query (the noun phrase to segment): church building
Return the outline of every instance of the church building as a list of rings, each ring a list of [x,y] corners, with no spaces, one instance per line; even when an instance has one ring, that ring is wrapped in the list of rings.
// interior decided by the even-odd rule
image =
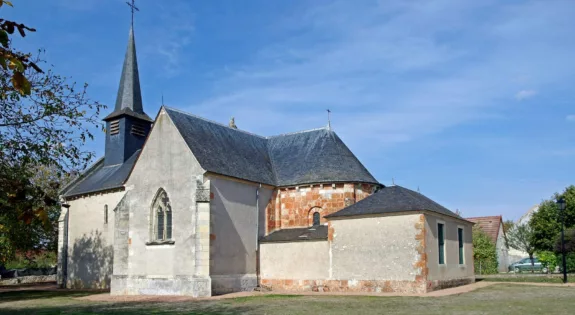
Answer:
[[[290,291],[405,292],[421,293],[474,281],[471,223],[419,193],[399,186],[386,187],[378,182],[329,126],[321,128],[273,136],[260,136],[163,105],[153,120],[145,113],[140,89],[134,32],[131,28],[114,111],[104,118],[106,124],[105,155],[62,190],[62,209],[59,224],[58,283],[65,288],[109,288],[114,295],[185,295],[201,297],[230,292],[260,289]]]

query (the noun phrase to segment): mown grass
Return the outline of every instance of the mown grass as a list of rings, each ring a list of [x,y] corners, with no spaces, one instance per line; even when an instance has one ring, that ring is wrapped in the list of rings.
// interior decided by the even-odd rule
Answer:
[[[535,283],[563,283],[563,277],[558,275],[546,276],[534,276],[518,275],[516,276],[496,277],[492,277],[478,278],[478,280],[492,282],[514,282]],[[575,275],[568,275],[568,282],[573,283],[575,282]]]
[[[169,302],[93,302],[79,299],[68,291],[55,291],[59,294],[41,294],[37,292],[21,292],[17,294],[8,294],[13,298],[3,299],[5,293],[0,293],[0,313],[13,314],[115,314],[131,315],[136,314],[222,314],[226,315],[243,314],[402,314],[521,314],[570,314],[575,308],[575,287],[544,287],[517,285],[498,284],[463,294],[440,297],[372,297],[368,298],[359,296],[331,296],[263,295],[230,299]],[[88,293],[83,291],[80,296]],[[15,300],[16,296],[22,299]]]

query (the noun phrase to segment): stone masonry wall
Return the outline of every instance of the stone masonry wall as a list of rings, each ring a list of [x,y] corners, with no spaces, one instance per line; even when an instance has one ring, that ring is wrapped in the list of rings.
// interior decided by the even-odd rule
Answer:
[[[319,184],[295,187],[283,188],[279,188],[275,190],[266,208],[266,235],[279,229],[302,227],[311,226],[313,221],[313,213],[317,211],[321,216],[321,224],[327,221],[322,217],[340,210],[374,193],[375,185],[365,184],[339,183],[337,184]]]
[[[378,292],[423,293],[451,284],[440,282],[427,282],[426,223],[424,214],[372,217],[344,220],[333,220],[329,222],[329,252],[325,268],[330,275],[324,278],[269,277],[278,273],[269,271],[262,275],[261,285],[272,290],[289,291],[344,292]],[[298,266],[299,255],[291,255],[293,262],[285,261],[286,265],[292,264]],[[271,243],[264,246],[285,246],[293,243],[283,243],[275,244]],[[266,266],[267,270],[274,266]]]

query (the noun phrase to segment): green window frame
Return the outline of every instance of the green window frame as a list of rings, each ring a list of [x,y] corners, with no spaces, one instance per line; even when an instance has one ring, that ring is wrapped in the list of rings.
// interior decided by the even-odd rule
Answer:
[[[445,250],[444,229],[444,225],[443,223],[439,223],[437,224],[438,236],[438,250],[439,264],[441,265],[445,264]]]
[[[464,251],[463,232],[463,228],[458,228],[458,239],[459,257],[459,264],[464,264]]]

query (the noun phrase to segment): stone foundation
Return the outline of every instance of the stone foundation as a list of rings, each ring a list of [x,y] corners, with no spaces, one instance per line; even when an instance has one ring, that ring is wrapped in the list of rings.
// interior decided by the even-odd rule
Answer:
[[[475,282],[475,277],[471,277],[469,278],[452,279],[448,280],[429,280],[427,283],[427,292],[428,292],[455,287],[470,284]]]
[[[385,292],[408,293],[426,293],[426,283],[421,281],[405,281],[383,280],[301,280],[279,279],[261,279],[261,286],[271,290],[299,292],[311,291],[316,292]]]
[[[41,275],[39,276],[27,276],[12,278],[0,279],[0,286],[7,285],[16,285],[25,284],[36,283],[53,282],[57,280],[57,279],[56,275]]]
[[[207,297],[211,296],[211,279],[187,276],[180,276],[165,278],[142,276],[112,276],[111,295],[177,295],[199,297]]]
[[[240,274],[238,275],[211,275],[211,286],[213,294],[224,294],[233,292],[248,291],[253,291],[257,286],[257,277],[255,274],[247,275]]]

